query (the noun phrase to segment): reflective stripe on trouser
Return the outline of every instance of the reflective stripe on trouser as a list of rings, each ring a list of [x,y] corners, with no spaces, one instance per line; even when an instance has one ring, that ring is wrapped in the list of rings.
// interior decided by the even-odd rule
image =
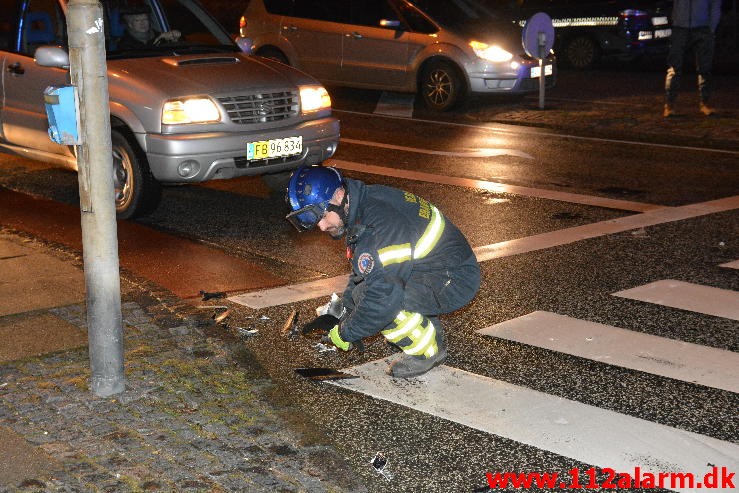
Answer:
[[[387,340],[395,344],[407,354],[413,356],[422,356],[430,358],[436,355],[438,351],[436,328],[430,319],[420,314],[406,311],[400,311],[389,328],[381,332]]]

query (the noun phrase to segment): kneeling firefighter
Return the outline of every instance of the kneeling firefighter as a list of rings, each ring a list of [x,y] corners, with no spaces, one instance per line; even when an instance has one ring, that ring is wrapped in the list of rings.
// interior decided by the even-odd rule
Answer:
[[[381,332],[386,339],[403,350],[405,356],[393,364],[388,372],[394,377],[408,378],[420,375],[445,361],[447,354],[445,340],[439,314],[451,312],[464,306],[472,300],[480,286],[480,269],[470,245],[460,231],[434,205],[412,193],[381,185],[368,185],[360,181],[346,178],[335,168],[314,165],[300,167],[292,174],[287,188],[286,201],[292,211],[286,217],[300,232],[318,228],[335,239],[346,236],[347,252],[353,273],[340,300],[344,307],[333,306],[329,313],[319,317],[305,327],[310,330],[325,329],[332,343],[341,350],[350,350],[353,343]]]

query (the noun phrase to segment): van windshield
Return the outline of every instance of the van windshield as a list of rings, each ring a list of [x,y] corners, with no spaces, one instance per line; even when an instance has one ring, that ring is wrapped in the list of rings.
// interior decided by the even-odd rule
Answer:
[[[411,0],[409,1],[441,25],[454,26],[479,23],[489,21],[500,20],[500,17],[482,3],[475,0]]]
[[[192,0],[102,0],[104,15],[107,58],[124,58],[144,56],[158,56],[168,53],[177,54],[230,51],[240,51],[237,46],[217,21]]]

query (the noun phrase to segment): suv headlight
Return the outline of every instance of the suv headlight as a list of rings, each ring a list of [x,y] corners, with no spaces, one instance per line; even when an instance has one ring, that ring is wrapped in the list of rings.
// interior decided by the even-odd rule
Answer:
[[[486,60],[493,62],[507,62],[513,58],[513,54],[496,45],[491,45],[473,40],[469,44],[477,56]]]
[[[326,89],[322,86],[299,86],[301,108],[303,113],[317,111],[331,108],[331,99]]]
[[[196,123],[217,122],[221,119],[220,112],[214,101],[206,97],[176,99],[165,102],[162,112],[162,123],[167,125]]]

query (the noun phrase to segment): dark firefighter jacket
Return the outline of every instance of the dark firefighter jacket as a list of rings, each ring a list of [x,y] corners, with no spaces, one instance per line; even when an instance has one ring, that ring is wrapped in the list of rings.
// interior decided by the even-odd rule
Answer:
[[[437,208],[422,198],[408,192],[380,185],[367,185],[360,181],[346,179],[349,197],[349,210],[346,223],[347,254],[350,258],[353,272],[343,296],[343,301],[349,312],[340,325],[340,334],[343,340],[351,342],[376,334],[390,324],[402,309],[405,287],[413,271],[427,272],[452,270],[469,263],[477,265],[476,258],[466,239],[455,225],[445,218]],[[361,286],[362,294],[356,307],[352,300],[352,292]]]

